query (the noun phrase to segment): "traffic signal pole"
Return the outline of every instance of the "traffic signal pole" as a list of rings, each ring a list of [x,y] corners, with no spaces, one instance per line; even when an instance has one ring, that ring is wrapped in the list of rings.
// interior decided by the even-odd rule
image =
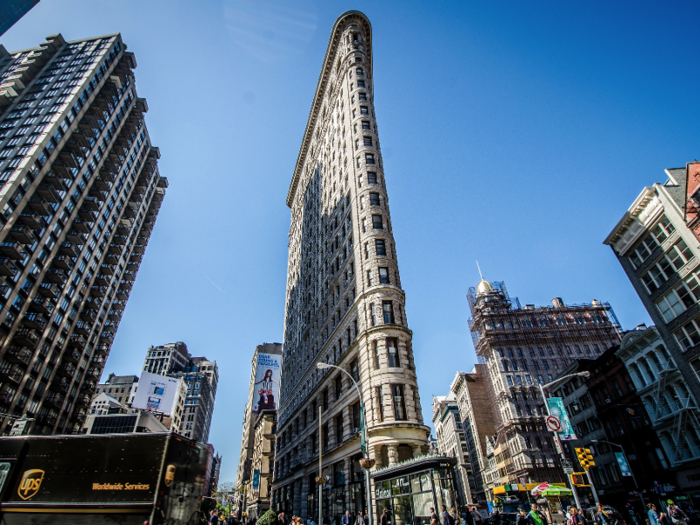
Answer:
[[[573,483],[568,473],[564,471],[564,475],[566,479],[574,497],[577,508],[582,509],[575,486]],[[558,450],[561,457],[561,460],[565,459],[564,449],[558,435],[558,432],[554,432],[554,438],[557,450]],[[540,382],[539,386],[548,416],[551,415],[549,406],[543,385]],[[562,463],[563,466],[563,460]]]

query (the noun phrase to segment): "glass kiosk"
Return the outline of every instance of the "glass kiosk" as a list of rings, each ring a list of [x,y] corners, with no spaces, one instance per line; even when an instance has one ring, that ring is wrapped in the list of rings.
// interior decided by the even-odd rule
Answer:
[[[381,523],[381,515],[386,509],[391,525],[426,525],[430,523],[431,507],[435,508],[436,513],[441,514],[441,506],[445,505],[448,511],[453,507],[459,508],[458,493],[455,486],[454,468],[457,463],[455,458],[439,456],[424,456],[376,471],[371,476],[374,481],[377,523]]]

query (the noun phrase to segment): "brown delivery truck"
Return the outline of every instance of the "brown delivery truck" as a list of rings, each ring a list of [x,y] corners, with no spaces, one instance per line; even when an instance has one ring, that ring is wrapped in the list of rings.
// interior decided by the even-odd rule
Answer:
[[[89,524],[110,523],[123,525],[196,524],[200,521],[200,507],[209,452],[206,446],[170,433],[70,436],[28,436],[0,438],[0,523],[9,525],[20,524]]]

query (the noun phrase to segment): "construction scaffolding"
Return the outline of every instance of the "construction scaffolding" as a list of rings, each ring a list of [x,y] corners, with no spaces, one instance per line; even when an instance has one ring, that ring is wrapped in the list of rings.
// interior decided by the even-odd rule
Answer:
[[[582,305],[565,305],[560,298],[555,298],[548,307],[522,306],[517,298],[511,298],[503,282],[488,283],[484,281],[475,288],[470,288],[467,295],[471,312],[469,325],[479,363],[486,365],[485,384],[492,403],[497,436],[496,455],[501,483],[519,482],[524,477],[534,481],[564,481],[554,444],[544,425],[545,407],[538,385],[553,381],[576,359],[594,359],[621,340],[620,326],[609,304],[597,301]]]

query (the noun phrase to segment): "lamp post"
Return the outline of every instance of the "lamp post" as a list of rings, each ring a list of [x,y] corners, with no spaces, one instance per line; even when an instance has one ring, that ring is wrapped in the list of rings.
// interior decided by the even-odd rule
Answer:
[[[590,371],[584,371],[578,373],[570,374],[556,379],[544,385],[543,386],[540,382],[539,387],[545,406],[548,416],[551,415],[545,392],[546,389],[563,380],[572,377],[590,377]],[[571,490],[575,500],[577,508],[581,508],[581,506],[576,489],[568,474],[564,472],[565,477]],[[564,450],[558,435],[558,432],[554,432],[554,439],[563,460],[565,457]]]
[[[316,366],[319,369],[335,368],[339,370],[349,377],[357,392],[360,403],[361,424],[361,451],[368,456],[360,461],[361,466],[364,470],[365,474],[366,496],[366,505],[368,510],[369,520],[369,525],[373,525],[373,519],[370,480],[370,475],[369,471],[374,465],[375,461],[369,457],[367,450],[367,428],[365,417],[364,405],[361,392],[357,383],[350,373],[340,367],[322,362],[318,362]]]
[[[622,445],[605,440],[592,439],[591,442],[594,443],[606,443],[613,446],[618,447],[624,456],[634,483],[636,489],[640,497],[643,506],[643,510],[646,506],[642,493],[639,489],[637,481],[630,464],[627,454]]]

